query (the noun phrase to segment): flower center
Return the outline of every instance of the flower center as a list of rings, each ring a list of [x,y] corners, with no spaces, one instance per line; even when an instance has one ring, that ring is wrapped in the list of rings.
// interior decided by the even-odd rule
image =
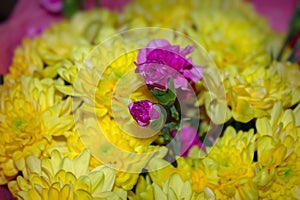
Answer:
[[[26,121],[22,119],[16,119],[16,120],[13,124],[13,129],[14,131],[18,131],[22,130],[22,129],[26,123]]]

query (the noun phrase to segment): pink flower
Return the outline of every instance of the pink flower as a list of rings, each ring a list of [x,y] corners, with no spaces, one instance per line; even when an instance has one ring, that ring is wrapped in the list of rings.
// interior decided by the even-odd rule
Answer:
[[[160,39],[156,39],[151,41],[146,47],[141,49],[138,55],[136,66],[137,65],[136,72],[141,74],[145,79],[146,84],[163,89],[168,89],[168,79],[171,75],[174,81],[175,88],[182,88],[186,89],[189,81],[196,82],[200,80],[202,76],[203,70],[202,66],[195,66],[192,62],[192,58],[186,58],[186,55],[194,51],[192,46],[188,46],[182,49],[177,45],[172,45],[166,40]]]
[[[189,151],[192,147],[196,145],[201,148],[203,147],[203,145],[199,139],[199,137],[197,131],[196,132],[195,128],[188,126],[183,126],[181,129],[179,134],[175,134],[177,133],[175,129],[172,133],[176,141],[177,137],[181,138],[180,139],[180,155],[185,157],[187,156]]]
[[[145,100],[140,100],[142,101],[137,101],[132,103],[128,105],[128,108],[132,116],[140,126],[148,126],[152,120],[158,119],[159,115],[158,111],[154,108],[154,104],[152,102]]]

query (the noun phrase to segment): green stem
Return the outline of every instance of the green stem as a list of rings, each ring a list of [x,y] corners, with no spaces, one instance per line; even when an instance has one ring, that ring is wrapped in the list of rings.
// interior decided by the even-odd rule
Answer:
[[[295,55],[299,49],[300,47],[300,41],[298,38],[296,45],[295,46],[292,50],[290,54],[287,59],[287,61],[288,61],[292,62],[294,59]]]
[[[99,0],[95,0],[95,5],[96,7],[100,7],[100,5],[101,1]]]

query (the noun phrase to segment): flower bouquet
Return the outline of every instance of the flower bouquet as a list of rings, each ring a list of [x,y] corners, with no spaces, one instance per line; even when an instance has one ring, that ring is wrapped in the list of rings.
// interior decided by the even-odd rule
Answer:
[[[65,17],[47,27],[40,27],[30,31],[15,50],[9,72],[2,77],[0,88],[0,184],[8,188],[15,199],[228,199],[300,199],[300,74],[297,36],[300,30],[299,22],[300,10],[299,4],[290,23],[288,34],[284,35],[273,31],[265,19],[257,14],[251,4],[241,0],[163,1],[131,1],[120,12],[112,11],[101,7],[79,12],[90,1],[50,1],[42,0],[41,6],[54,13],[63,12]],[[95,6],[102,2],[95,1]]]

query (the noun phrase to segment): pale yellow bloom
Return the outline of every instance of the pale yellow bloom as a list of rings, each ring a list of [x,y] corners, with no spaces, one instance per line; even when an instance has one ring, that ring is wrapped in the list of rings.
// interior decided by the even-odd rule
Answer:
[[[97,167],[90,171],[88,168],[89,167],[90,153],[86,150],[81,153],[73,160],[68,157],[63,157],[58,151],[54,150],[51,155],[51,158],[45,158],[41,160],[34,156],[27,157],[26,162],[28,175],[24,177],[18,176],[16,181],[9,182],[9,188],[18,199],[42,199],[40,200],[54,199],[126,199],[127,193],[118,188],[114,188],[114,184],[116,175],[114,170],[109,166],[103,166]]]
[[[47,149],[54,145],[53,137],[60,137],[73,126],[73,117],[70,115],[71,111],[71,102],[69,98],[62,100],[61,94],[56,92],[54,88],[54,81],[50,79],[45,79],[41,80],[24,76],[20,78],[20,82],[15,83],[10,87],[1,87],[0,100],[0,132],[1,138],[0,142],[1,146],[0,155],[0,183],[3,184],[17,175],[18,171],[22,171],[25,175],[25,162],[24,160],[26,156],[33,155],[40,157],[47,153]]]
[[[213,192],[209,187],[205,187],[201,193],[194,192],[190,181],[184,181],[179,174],[175,173],[166,178],[166,180],[162,186],[154,182],[152,184],[148,176],[145,178],[141,176],[140,177],[136,187],[135,193],[129,191],[129,199],[132,200],[144,199],[146,200],[157,199],[157,200],[164,199],[162,200],[172,199],[193,200],[208,199],[212,200],[216,198]]]
[[[266,118],[258,119],[256,125],[259,137],[257,144],[257,150],[258,162],[256,166],[256,172],[257,174],[256,183],[259,189],[259,194],[262,199],[275,199],[289,197],[298,198],[300,194],[300,183],[299,179],[300,169],[300,139],[299,141],[300,133],[300,107],[299,105],[293,110],[288,109],[283,111],[282,103],[278,102],[271,111],[271,119]]]
[[[289,78],[285,77],[283,73],[283,69],[280,71],[276,69],[276,63],[267,68],[263,66],[255,68],[246,68],[243,72],[239,74],[234,77],[230,74],[227,75],[224,81],[225,87],[228,91],[227,96],[228,105],[231,107],[233,118],[238,121],[243,122],[247,122],[254,118],[260,118],[268,115],[267,111],[271,110],[275,103],[282,101],[284,107],[289,107],[300,101],[300,91],[299,87],[294,87],[294,83],[290,82]],[[289,69],[287,64],[285,69],[285,73],[288,73]]]

